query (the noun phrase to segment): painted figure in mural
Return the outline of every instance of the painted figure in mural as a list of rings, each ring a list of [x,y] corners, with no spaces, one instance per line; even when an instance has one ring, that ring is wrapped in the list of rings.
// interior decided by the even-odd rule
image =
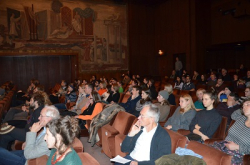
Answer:
[[[17,18],[15,18],[15,14],[13,12],[10,18],[10,28],[9,35],[13,38],[11,39],[15,39],[16,36],[18,36],[18,31],[20,31],[20,29],[17,25],[18,21],[19,22],[21,18],[21,16]]]
[[[64,22],[62,27],[54,30],[51,35],[50,38],[68,38],[68,37],[72,32],[72,31],[68,26],[66,22]]]
[[[78,13],[77,11],[72,21],[72,25],[74,29],[79,35],[82,34],[82,28],[81,24],[82,20],[81,22],[81,17]]]
[[[83,60],[85,61],[89,61],[93,62],[94,60],[94,39],[91,39],[86,41],[85,42],[83,45],[84,47],[84,51]]]
[[[105,38],[103,38],[102,45],[102,59],[103,61],[107,61],[107,42]]]
[[[94,39],[91,39],[90,44],[90,57],[92,62],[94,62]]]

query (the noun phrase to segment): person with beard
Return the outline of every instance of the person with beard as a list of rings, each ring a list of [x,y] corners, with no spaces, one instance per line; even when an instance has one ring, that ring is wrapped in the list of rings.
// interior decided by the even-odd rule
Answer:
[[[27,122],[24,128],[18,128],[11,125],[9,125],[6,123],[1,126],[0,133],[0,146],[6,149],[8,148],[10,142],[15,141],[13,140],[25,141],[26,136],[26,132],[28,132],[31,126],[35,123],[39,121],[38,119],[40,115],[40,113],[43,108],[45,103],[45,99],[42,93],[38,92],[31,97],[30,102],[30,107],[29,111],[31,115],[30,114],[30,118]]]

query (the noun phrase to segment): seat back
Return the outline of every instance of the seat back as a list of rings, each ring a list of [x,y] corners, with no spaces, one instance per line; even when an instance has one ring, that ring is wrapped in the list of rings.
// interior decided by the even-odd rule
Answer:
[[[125,94],[123,97],[122,101],[120,102],[122,103],[126,103],[131,96],[130,94]]]
[[[132,124],[136,118],[135,116],[123,111],[120,111],[115,118],[114,123],[113,121],[112,127],[113,127],[121,134],[122,134],[126,135],[130,129],[130,128]]]
[[[202,156],[203,156],[203,160],[205,161],[207,165],[227,165],[231,164],[231,160],[232,156],[228,155],[225,153],[209,146],[207,145],[202,144],[195,141],[190,141],[187,146],[187,149],[190,149],[196,153]]]
[[[212,137],[212,138],[216,138],[223,139],[225,138],[226,129],[227,123],[227,117],[225,117],[223,116],[220,124],[216,131]]]
[[[228,132],[231,127],[235,122],[235,120],[232,120],[230,123],[230,124],[226,132],[225,137],[228,135]]]
[[[176,148],[180,147],[185,148],[185,145],[187,141],[187,138],[184,136],[171,130],[165,129],[169,134],[171,139],[171,153],[175,153]]]
[[[173,115],[175,111],[178,106],[174,105],[170,105],[170,111],[168,116],[165,121],[159,122],[159,123],[163,128],[164,126],[164,125],[169,118]]]
[[[120,93],[120,97],[118,103],[122,103],[121,102],[125,94],[124,93]]]

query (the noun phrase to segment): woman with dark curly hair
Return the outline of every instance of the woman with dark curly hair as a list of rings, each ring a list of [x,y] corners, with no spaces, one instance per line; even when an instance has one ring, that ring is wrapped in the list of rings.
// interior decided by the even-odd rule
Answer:
[[[73,142],[73,141],[78,135],[80,130],[78,125],[78,121],[74,117],[66,116],[55,120],[54,120],[47,124],[46,129],[46,134],[44,138],[47,144],[48,148],[51,148],[51,153],[47,162],[47,165],[56,165],[54,164],[61,165],[66,165],[64,164],[71,165],[80,165],[82,164],[81,160],[75,151],[71,146]]]

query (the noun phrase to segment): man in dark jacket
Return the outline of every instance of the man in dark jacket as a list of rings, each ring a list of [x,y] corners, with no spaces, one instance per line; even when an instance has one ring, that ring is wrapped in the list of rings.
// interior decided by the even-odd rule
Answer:
[[[160,113],[158,107],[152,104],[145,106],[141,111],[137,122],[133,125],[131,130],[124,140],[121,146],[122,152],[126,152],[130,153],[124,158],[130,159],[132,161],[126,164],[135,165],[153,165],[157,159],[164,155],[171,154],[171,140],[169,135],[167,131],[162,128],[158,123]],[[117,162],[116,165],[120,165]]]

